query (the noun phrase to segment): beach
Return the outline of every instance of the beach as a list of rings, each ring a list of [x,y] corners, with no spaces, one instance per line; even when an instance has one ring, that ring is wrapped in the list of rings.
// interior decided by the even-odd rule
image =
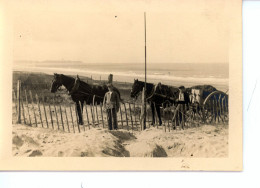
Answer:
[[[178,130],[171,132],[165,132],[161,129],[153,128],[153,127],[141,132],[136,132],[132,133],[126,130],[110,131],[97,127],[81,133],[65,133],[61,131],[43,128],[36,128],[18,124],[14,124],[12,133],[13,149],[13,156],[20,157],[172,157],[217,158],[228,157],[228,127],[223,125],[213,126],[215,125],[204,125],[199,127],[186,129],[187,130]]]
[[[131,130],[123,129],[119,127],[119,131],[108,131],[106,127],[102,129],[102,122],[94,126],[86,127],[86,131],[74,132],[70,126],[70,132],[55,128],[42,128],[39,122],[38,127],[21,124],[16,124],[16,116],[13,102],[13,129],[12,133],[13,149],[13,156],[34,157],[203,157],[207,158],[222,157],[228,157],[228,137],[229,133],[228,124],[203,124],[183,129],[177,126],[177,130],[165,131],[164,126],[154,127],[150,127],[142,132],[140,129]],[[44,94],[43,100],[45,104],[50,104],[53,111],[53,105],[60,105],[67,108],[67,112],[69,112],[68,105],[74,105],[66,90],[63,89],[56,94],[51,93],[49,89],[54,72],[59,72],[60,68],[46,69],[42,70],[39,67],[34,69],[30,69],[30,72],[26,71],[13,71],[13,87],[15,90],[18,78],[24,83],[23,87],[32,90],[33,96],[37,93]],[[114,76],[114,84],[120,91],[124,100],[130,100],[130,93],[132,82],[127,82],[126,76],[118,80],[117,73]],[[73,72],[73,69],[65,69],[72,75],[79,74],[82,80],[92,82],[96,84],[105,83],[108,75],[103,72],[97,72],[103,74],[100,80],[100,75],[95,79],[95,72],[91,72],[87,74],[79,72]],[[186,82],[181,81],[173,83],[176,85],[193,85],[193,82],[187,78]],[[227,85],[223,84],[218,80],[217,84],[224,89],[228,89]],[[142,79],[142,76],[134,75],[130,78],[135,78]],[[47,117],[50,127],[50,119],[47,113]],[[168,80],[162,79],[162,84]],[[76,119],[74,109],[74,122]],[[162,76],[157,73],[158,78]],[[102,114],[98,111],[99,116]],[[32,119],[34,114],[31,114]]]

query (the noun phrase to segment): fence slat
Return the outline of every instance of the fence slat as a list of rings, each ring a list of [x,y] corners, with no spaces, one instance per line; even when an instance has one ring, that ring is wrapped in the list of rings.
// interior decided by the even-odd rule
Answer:
[[[13,91],[13,101],[15,105],[16,115],[18,113],[17,108],[17,99],[14,89]]]
[[[40,105],[38,96],[36,93],[35,97],[36,95],[36,99],[38,107],[38,111],[40,119],[42,126],[43,127],[44,127],[43,124],[41,113]]]
[[[35,111],[34,107],[33,96],[31,90],[28,92],[30,93],[32,108],[35,120],[36,127],[38,127],[38,125]]]
[[[89,121],[88,110],[87,109],[88,105],[86,103],[85,108],[86,108],[85,112],[86,110],[87,121],[89,129],[90,129],[90,125]],[[84,105],[84,104],[83,103],[83,105]]]
[[[214,123],[216,120],[215,107],[215,103],[213,99],[212,101],[212,107],[213,117]]]
[[[149,112],[147,102],[146,105],[146,123],[148,123],[150,128],[150,123],[148,122],[150,122],[149,117]]]
[[[218,100],[219,111],[219,115],[222,121],[223,121],[222,116],[221,118],[222,113],[221,102],[221,97],[222,95],[220,93]]]
[[[43,101],[43,106],[45,118],[46,122],[47,128],[49,128],[49,126],[47,117],[46,110],[44,102],[44,100],[41,101]],[[43,97],[41,98],[43,99]]]
[[[95,122],[93,110],[94,110],[93,107],[93,106],[94,105],[90,104],[91,113],[92,119],[92,125],[95,126]]]
[[[131,107],[130,103],[128,103],[129,105],[130,118],[131,120],[132,130],[133,132],[133,121],[132,116]]]
[[[24,104],[23,97],[21,97],[21,102],[22,112],[24,123],[25,125],[26,123],[25,112],[24,108]]]
[[[48,105],[49,107],[50,116],[51,120],[52,127],[54,130],[53,120],[52,116],[52,112],[50,104]]]
[[[68,132],[70,133],[70,131],[68,119],[67,115],[66,106],[64,108],[66,120],[68,128]]]
[[[93,124],[95,127],[95,111],[94,107],[95,101],[94,103],[95,99],[95,95],[93,95],[93,101],[91,107],[92,107],[91,110],[93,111],[91,111],[93,118]]]
[[[21,95],[20,97],[21,93],[21,82],[22,81],[18,80],[17,85],[17,105],[18,107],[17,108],[18,112],[17,116],[18,114],[17,119],[17,123],[20,124],[21,122]]]
[[[74,122],[72,112],[71,105],[70,107],[70,111],[72,123],[73,129],[74,134],[75,133]]]
[[[122,128],[123,130],[123,121],[122,112],[121,105],[119,105],[119,107],[121,118],[121,122]]]
[[[135,103],[133,104],[134,108],[134,113],[133,111],[134,115],[135,125],[137,127],[136,112]]]
[[[28,99],[27,95],[26,90],[24,90],[25,94],[26,104],[28,113],[29,121],[30,124],[28,125],[32,126],[30,113],[28,101]]]
[[[78,116],[77,111],[77,106],[75,104],[75,111],[77,123],[79,134],[81,132],[80,129]]]
[[[95,104],[96,110],[96,114],[98,126],[99,128],[99,120],[98,115],[97,102]]]
[[[167,118],[168,116],[167,121],[167,123],[169,131],[170,133],[170,126],[171,128],[169,121],[169,117],[170,113],[169,115],[170,111],[168,109],[167,113]],[[166,107],[168,108],[169,106],[169,105],[168,103]],[[165,128],[165,133],[166,131],[166,126]]]
[[[128,122],[127,113],[126,106],[124,102],[123,105],[124,103],[125,113],[127,126],[127,130],[129,130]]]
[[[104,121],[103,114],[102,103],[100,103],[101,114],[103,129],[104,127]]]
[[[224,101],[226,96],[224,96],[222,100],[222,111],[223,115],[222,113],[224,121],[225,122],[226,121],[225,118],[225,114]]]
[[[163,119],[164,119],[163,123],[165,131],[166,133],[166,123],[165,125],[166,119],[165,110],[163,110]],[[166,108],[168,112],[168,104],[166,104]],[[162,106],[163,108],[163,103]]]
[[[181,109],[182,123],[181,121],[182,125],[182,129],[186,128],[185,127],[185,121],[184,116],[184,112],[185,108],[184,110],[184,104],[181,104]]]
[[[59,129],[59,122],[57,112],[56,105],[54,103],[54,107],[56,118],[57,125],[58,127],[58,131]]]
[[[158,130],[158,117],[156,107],[155,102],[153,102],[154,107],[154,111],[155,123]]]
[[[64,132],[65,130],[63,121],[63,117],[62,112],[61,105],[59,105],[60,110],[61,122],[63,130]]]

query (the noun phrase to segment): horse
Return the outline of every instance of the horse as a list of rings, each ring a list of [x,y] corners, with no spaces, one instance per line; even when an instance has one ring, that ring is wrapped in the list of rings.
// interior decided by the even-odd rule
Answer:
[[[175,105],[176,103],[177,98],[178,100],[180,90],[176,87],[164,85],[160,83],[156,85],[155,85],[151,83],[146,83],[146,99],[149,104],[150,104],[152,112],[152,125],[156,124],[155,123],[155,110],[156,110],[159,121],[159,125],[162,125],[161,115],[160,110],[161,105],[165,108],[167,104],[170,105]],[[132,86],[131,94],[131,98],[137,98],[143,89],[145,85],[144,81],[140,81],[137,79],[138,80],[134,80],[134,82]]]
[[[83,125],[82,114],[84,105],[84,101],[87,104],[92,104],[99,103],[97,104],[103,103],[104,96],[107,91],[108,93],[108,89],[107,85],[92,85],[87,83],[80,80],[78,75],[76,79],[72,78],[72,77],[61,74],[54,73],[54,78],[52,82],[51,88],[51,92],[54,93],[62,86],[64,86],[67,90],[71,96],[72,100],[76,103],[76,107],[77,111],[79,124]],[[115,92],[117,92],[121,101],[120,93],[118,89],[114,87]]]

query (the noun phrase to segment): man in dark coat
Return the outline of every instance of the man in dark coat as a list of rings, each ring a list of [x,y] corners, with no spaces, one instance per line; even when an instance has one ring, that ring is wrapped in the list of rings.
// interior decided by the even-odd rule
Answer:
[[[119,110],[119,96],[117,92],[114,89],[113,85],[110,83],[106,86],[108,86],[108,90],[109,90],[105,95],[103,103],[104,110],[106,110],[107,114],[107,118],[108,122],[109,130],[113,130],[113,129],[117,130],[118,128],[117,117],[117,113]]]
[[[187,104],[187,109],[188,107],[188,103],[190,103],[189,95],[188,94],[185,90],[185,87],[184,86],[180,86],[179,89],[179,96],[177,100],[176,101],[178,105],[176,109],[176,112],[178,112],[179,120],[179,122],[182,126],[183,129],[185,125],[185,123],[186,109],[185,104]],[[175,112],[174,118],[175,118],[177,114]],[[178,121],[177,122],[178,124]]]

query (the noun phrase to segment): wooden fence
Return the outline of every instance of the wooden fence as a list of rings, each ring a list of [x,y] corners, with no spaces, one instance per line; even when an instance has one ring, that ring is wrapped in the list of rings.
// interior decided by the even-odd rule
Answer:
[[[20,81],[17,82],[17,91],[13,91],[13,110],[15,113],[16,119],[16,123],[22,123],[34,127],[38,127],[49,128],[55,130],[60,130],[71,133],[87,131],[93,127],[108,128],[107,118],[107,114],[103,109],[102,104],[95,103],[90,105],[82,104],[81,109],[84,124],[79,126],[76,106],[72,104],[57,104],[53,103],[51,104],[44,101],[44,96],[36,93],[33,94],[32,91],[22,90]],[[180,108],[172,106],[166,106],[166,108],[161,108],[162,126],[159,126],[159,122],[157,114],[155,114],[155,126],[159,129],[166,131],[176,130],[177,128],[182,129],[195,126],[199,126],[204,120],[203,113],[199,113],[199,109],[191,109],[187,111],[188,106],[184,106]],[[123,129],[135,131],[142,131],[141,116],[141,104],[130,102],[120,104],[119,112],[117,113],[118,127],[119,129]],[[222,119],[223,123],[225,123],[228,116],[228,110],[227,101],[222,100],[222,103],[213,100],[213,105],[209,108],[208,106],[205,112],[211,123],[220,123]],[[152,121],[152,114],[150,106],[156,104],[149,104],[147,107],[146,118],[147,128],[149,128]]]

